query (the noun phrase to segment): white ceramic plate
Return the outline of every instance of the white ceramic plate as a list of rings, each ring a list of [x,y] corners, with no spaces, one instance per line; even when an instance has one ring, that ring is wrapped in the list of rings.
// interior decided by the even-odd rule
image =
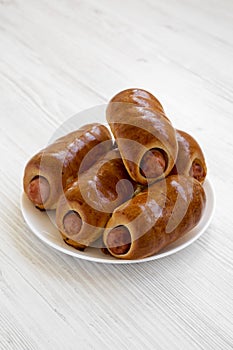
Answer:
[[[208,179],[206,179],[204,186],[207,198],[206,207],[202,218],[198,225],[183,237],[173,243],[157,254],[143,259],[133,260],[123,260],[114,258],[109,255],[105,255],[100,249],[89,247],[83,252],[77,250],[72,247],[65,244],[61,236],[54,223],[54,212],[49,211],[49,217],[46,212],[42,212],[35,208],[31,202],[28,199],[25,194],[22,194],[21,201],[21,205],[22,213],[26,222],[34,234],[40,239],[51,247],[56,249],[61,252],[75,257],[91,261],[103,263],[121,264],[130,263],[136,263],[149,261],[161,258],[175,253],[183,249],[191,244],[201,236],[207,228],[213,216],[215,205],[215,199],[213,187]]]

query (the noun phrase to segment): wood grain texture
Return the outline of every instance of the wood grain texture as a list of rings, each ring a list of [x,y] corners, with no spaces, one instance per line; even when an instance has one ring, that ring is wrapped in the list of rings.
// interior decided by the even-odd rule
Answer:
[[[233,88],[233,2],[229,0],[188,0],[149,0],[101,1],[58,0],[0,0],[0,155],[1,159],[0,180],[0,349],[118,349],[205,350],[233,348],[233,240],[232,236],[233,150],[232,132]],[[79,111],[106,102],[118,91],[130,87],[141,87],[154,93],[165,107],[166,112],[177,128],[186,130],[199,140],[205,153],[209,170],[209,176],[216,188],[217,208],[213,222],[204,235],[194,244],[173,256],[149,263],[119,266],[98,264],[79,260],[64,255],[46,246],[31,233],[21,215],[19,204],[24,166],[31,155],[44,146],[60,124]]]

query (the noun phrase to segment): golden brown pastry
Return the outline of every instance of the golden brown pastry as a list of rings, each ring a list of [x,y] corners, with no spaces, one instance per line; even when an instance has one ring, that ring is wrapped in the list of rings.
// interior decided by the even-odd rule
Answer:
[[[122,91],[116,95],[112,98],[111,102],[117,102],[136,105],[140,107],[144,107],[147,109],[154,110],[160,113],[165,115],[165,113],[163,107],[158,99],[146,90],[134,88],[135,89],[131,88],[132,89],[127,89]]]
[[[207,173],[207,169],[204,156],[201,148],[196,140],[192,136],[185,132],[178,129],[176,133],[178,144],[178,154],[175,165],[170,174],[182,174],[188,176],[188,175],[192,176],[196,179],[201,183],[203,183],[205,179]]]
[[[165,115],[162,107],[159,101],[152,95],[145,90],[137,89],[129,89],[121,92],[112,98],[108,105],[106,112],[106,117],[116,141],[124,163],[127,170],[132,179],[143,185],[154,182],[168,175],[173,167],[177,156],[178,149],[175,130],[171,123]]]
[[[26,166],[24,174],[24,190],[28,197],[38,209],[55,209],[58,200],[65,187],[78,176],[78,171],[82,172],[89,168],[97,159],[112,148],[112,143],[109,131],[106,127],[100,124],[94,123],[83,126],[78,130],[70,133],[60,138],[32,157]]]
[[[103,236],[103,240],[105,245],[111,254],[117,258],[126,259],[138,259],[153,255],[182,236],[198,224],[201,218],[205,205],[206,198],[204,190],[201,184],[193,178],[180,175],[173,175],[152,185],[146,190],[140,193],[133,198],[117,208],[108,222]]]
[[[118,149],[111,150],[97,162],[88,170],[79,177],[78,181],[73,182],[67,189],[64,194],[59,200],[56,213],[56,218],[57,226],[62,235],[65,242],[81,250],[88,246],[98,238],[101,234],[114,209],[133,196],[134,190],[134,184],[128,174],[124,166]]]

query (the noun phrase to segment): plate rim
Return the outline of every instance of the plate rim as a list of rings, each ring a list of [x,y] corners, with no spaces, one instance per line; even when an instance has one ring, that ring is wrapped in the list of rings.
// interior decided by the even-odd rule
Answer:
[[[78,250],[67,250],[61,246],[54,243],[50,240],[38,232],[33,226],[28,217],[28,214],[23,201],[28,200],[23,190],[20,197],[20,205],[22,214],[25,221],[28,226],[34,235],[35,236],[50,247],[64,254],[80,259],[98,263],[113,264],[130,264],[146,262],[163,258],[176,253],[184,249],[199,239],[202,234],[206,231],[212,220],[214,215],[216,204],[216,198],[214,188],[212,183],[208,176],[202,186],[207,187],[205,190],[206,193],[208,188],[207,204],[205,208],[205,211],[209,210],[209,214],[203,226],[197,234],[189,239],[178,246],[171,249],[167,251],[155,254],[146,258],[130,260],[122,259],[118,259],[113,257],[109,258],[104,258],[81,254]],[[195,230],[200,223],[194,228]],[[187,234],[192,231],[191,229]],[[204,214],[202,218],[204,220]]]

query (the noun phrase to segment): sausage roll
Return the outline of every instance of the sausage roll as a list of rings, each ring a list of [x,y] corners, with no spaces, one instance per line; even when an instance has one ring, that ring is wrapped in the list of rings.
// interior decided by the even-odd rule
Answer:
[[[205,205],[206,198],[204,190],[201,184],[193,178],[180,175],[173,175],[152,185],[116,209],[107,224],[103,237],[104,243],[108,250],[114,257],[124,259],[140,259],[155,254],[171,243],[181,237],[190,230],[197,225],[201,218]]]
[[[118,150],[115,149],[110,151],[97,162],[88,170],[80,176],[78,180],[70,184],[59,200],[56,213],[56,218],[57,226],[62,235],[65,242],[80,250],[82,250],[100,237],[106,224],[110,217],[114,209],[133,196],[135,185],[129,176],[124,166]]]
[[[177,156],[178,149],[175,130],[171,123],[165,115],[162,107],[159,101],[152,95],[144,90],[136,89],[131,89],[121,92],[113,97],[109,103],[106,112],[106,117],[116,141],[124,163],[127,170],[132,179],[143,185],[154,182],[168,175],[173,167]]]
[[[94,123],[83,126],[78,130],[70,133],[60,138],[38,153],[27,163],[24,174],[24,190],[28,197],[38,209],[55,209],[59,197],[67,185],[76,178],[79,172],[83,172],[88,168],[101,156],[112,148],[112,143],[111,136],[108,129],[100,124]]]
[[[189,175],[195,178],[201,183],[203,183],[205,179],[207,173],[207,169],[204,156],[200,146],[197,142],[192,136],[187,133],[183,131],[177,130],[176,135],[177,133],[178,149],[178,154],[175,165],[170,174],[182,174],[187,176]]]

